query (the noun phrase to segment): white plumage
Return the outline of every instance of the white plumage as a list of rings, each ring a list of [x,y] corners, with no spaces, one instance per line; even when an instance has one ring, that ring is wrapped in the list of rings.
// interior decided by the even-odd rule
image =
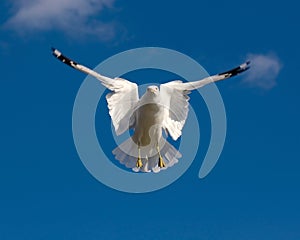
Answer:
[[[139,99],[137,84],[121,78],[112,78],[106,77],[86,67],[75,62],[63,55],[57,49],[53,49],[53,55],[63,62],[72,67],[96,78],[107,88],[112,91],[106,97],[110,116],[117,135],[119,135],[130,129],[134,129],[134,134],[127,140],[118,146],[113,152],[115,158],[127,167],[135,171],[151,172],[149,171],[157,172],[172,166],[177,163],[181,155],[171,144],[166,141],[162,134],[163,128],[175,141],[181,136],[184,125],[188,115],[189,98],[188,94],[193,90],[204,86],[210,83],[226,79],[236,75],[248,69],[250,63],[249,61],[231,70],[197,81],[191,82],[173,81],[157,86],[152,86],[148,87],[144,95]]]

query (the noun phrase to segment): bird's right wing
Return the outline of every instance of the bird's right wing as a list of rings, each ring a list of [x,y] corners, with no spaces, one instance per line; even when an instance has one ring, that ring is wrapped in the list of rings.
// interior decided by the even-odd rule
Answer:
[[[176,140],[181,136],[182,130],[186,120],[188,114],[189,98],[188,94],[193,90],[200,88],[210,83],[227,79],[239,74],[245,71],[250,68],[250,61],[247,61],[239,66],[228,71],[224,72],[211,76],[205,78],[198,81],[188,82],[183,82],[178,80],[165,83],[160,85],[160,91],[162,98],[162,105],[165,107],[163,127],[167,130],[173,139]]]
[[[59,60],[73,68],[90,75],[96,78],[107,88],[113,92],[107,94],[106,98],[108,105],[110,115],[117,135],[122,134],[134,124],[134,117],[132,117],[137,103],[139,99],[138,94],[138,85],[127,80],[120,78],[115,78],[113,79],[102,75],[80,64],[79,64],[65,56],[59,51],[56,49],[52,48],[52,54]]]

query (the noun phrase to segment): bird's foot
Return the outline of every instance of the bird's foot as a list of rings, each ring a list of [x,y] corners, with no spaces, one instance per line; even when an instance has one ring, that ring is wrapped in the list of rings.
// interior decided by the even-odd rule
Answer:
[[[158,166],[161,168],[167,167],[166,166],[165,162],[164,162],[162,157],[160,155],[159,157]]]
[[[137,169],[138,168],[141,168],[143,165],[142,161],[140,157],[138,157],[136,164]]]

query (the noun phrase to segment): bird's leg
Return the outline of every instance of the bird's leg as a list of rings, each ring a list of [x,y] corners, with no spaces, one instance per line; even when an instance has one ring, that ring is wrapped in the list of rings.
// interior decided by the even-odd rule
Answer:
[[[136,167],[139,168],[143,166],[141,157],[140,152],[140,147],[138,144],[138,158],[136,163]]]
[[[157,147],[157,151],[159,156],[158,165],[161,169],[162,168],[166,167],[166,166],[161,155],[160,150],[158,144]]]

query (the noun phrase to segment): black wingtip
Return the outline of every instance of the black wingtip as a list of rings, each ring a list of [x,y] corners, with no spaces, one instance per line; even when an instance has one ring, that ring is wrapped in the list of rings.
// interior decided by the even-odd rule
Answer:
[[[217,75],[224,75],[228,74],[231,77],[235,76],[249,69],[250,67],[250,62],[249,60],[239,66],[228,71],[224,72],[223,72]]]
[[[56,58],[60,58],[58,57],[62,56],[61,52],[55,48],[53,47],[51,47],[52,55],[56,57]]]
[[[62,54],[58,49],[51,47],[52,53],[52,55],[56,57],[57,59],[66,64],[69,66],[74,68],[74,65],[77,65],[77,63],[69,58]]]
[[[251,67],[250,66],[251,61],[249,60],[244,63],[245,64],[240,65],[240,71],[242,72],[247,70]]]

